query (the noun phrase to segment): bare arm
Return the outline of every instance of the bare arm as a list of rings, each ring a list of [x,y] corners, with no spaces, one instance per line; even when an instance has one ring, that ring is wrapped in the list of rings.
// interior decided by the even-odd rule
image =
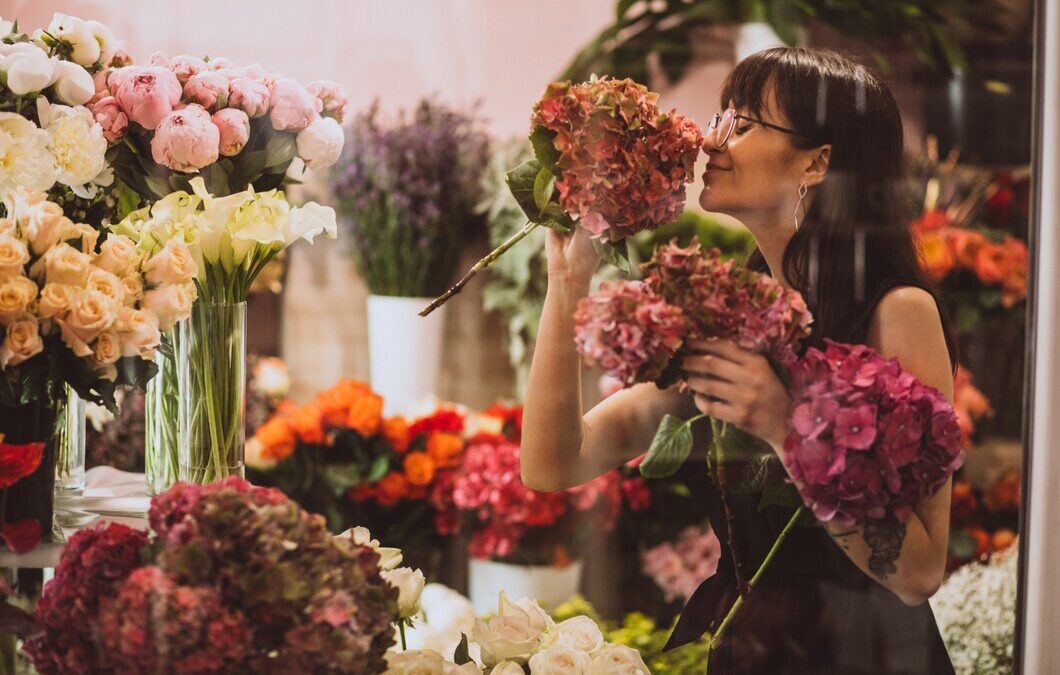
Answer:
[[[675,389],[661,391],[652,384],[638,385],[614,394],[584,415],[581,396],[580,358],[575,348],[573,315],[579,300],[587,294],[592,273],[598,262],[587,234],[579,228],[573,237],[564,237],[552,231],[548,232],[549,284],[535,347],[524,408],[521,454],[521,473],[523,481],[529,488],[545,491],[555,491],[579,485],[623,464],[647,450],[660,420],[668,412],[678,412],[686,398],[678,394]]]

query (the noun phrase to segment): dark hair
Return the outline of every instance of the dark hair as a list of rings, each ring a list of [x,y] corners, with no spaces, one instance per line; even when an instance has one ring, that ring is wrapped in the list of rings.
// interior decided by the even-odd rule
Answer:
[[[904,188],[902,124],[897,104],[888,88],[863,66],[829,50],[778,47],[758,52],[738,63],[722,87],[722,105],[745,109],[757,117],[764,111],[767,92],[772,91],[777,109],[797,133],[789,136],[800,149],[831,144],[829,168],[806,215],[785,250],[782,263],[785,278],[804,295],[816,319],[811,344],[818,344],[825,337],[848,342],[862,339],[876,303],[887,290],[899,285],[915,285],[933,292],[921,270],[909,225],[911,220]],[[943,325],[952,365],[956,365],[957,346],[945,316]],[[765,269],[765,260],[757,250],[748,261],[750,268]]]

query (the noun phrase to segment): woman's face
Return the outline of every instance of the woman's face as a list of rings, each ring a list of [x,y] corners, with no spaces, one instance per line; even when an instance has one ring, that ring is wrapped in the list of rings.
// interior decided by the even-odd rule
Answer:
[[[727,144],[721,148],[714,148],[715,140],[712,132],[707,139],[708,164],[703,176],[704,188],[698,200],[703,210],[729,214],[749,225],[787,209],[797,201],[799,187],[812,160],[813,152],[795,147],[790,134],[739,118]],[[772,92],[767,92],[764,108],[756,118],[748,109],[736,109],[737,114],[750,116],[765,122],[791,129],[791,123],[776,109]],[[724,129],[718,129],[718,136],[724,135]]]

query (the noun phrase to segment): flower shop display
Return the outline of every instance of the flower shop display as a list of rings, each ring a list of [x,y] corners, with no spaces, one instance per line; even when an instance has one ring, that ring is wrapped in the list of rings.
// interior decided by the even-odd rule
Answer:
[[[275,415],[262,425],[247,445],[247,462],[253,482],[276,487],[309,510],[325,515],[333,532],[357,525],[366,525],[384,541],[399,544],[406,556],[433,578],[440,576],[442,539],[434,527],[435,509],[428,500],[432,490],[454,471],[464,449],[464,415],[447,407],[421,418],[409,420],[399,416],[383,417],[383,399],[365,384],[344,379],[306,405],[282,404]]]
[[[258,428],[262,426],[276,411],[281,404],[289,396],[291,385],[291,377],[286,364],[282,358],[271,356],[264,357],[253,354],[248,354],[248,375],[245,426],[247,437],[252,437]]]
[[[1003,472],[992,484],[981,489],[960,478],[954,481],[951,499],[951,527],[947,568],[951,571],[969,562],[983,560],[995,553],[1006,551],[1015,543],[1019,520],[1020,490],[1020,472],[1014,469]]]
[[[663,591],[667,601],[680,600],[685,603],[701,583],[715,573],[721,555],[720,544],[709,525],[705,527],[691,526],[683,529],[676,542],[665,542],[650,549],[641,554],[641,564],[643,572]]]
[[[694,179],[693,168],[702,146],[702,132],[693,121],[678,114],[659,111],[657,94],[629,79],[594,78],[576,85],[568,81],[551,83],[532,111],[530,140],[536,157],[516,167],[506,176],[508,186],[527,219],[524,227],[475,264],[464,277],[420,312],[423,317],[446,302],[476,275],[540,225],[568,233],[576,225],[587,228],[605,259],[629,272],[626,238],[675,219],[684,207],[685,185]]]
[[[986,561],[965,565],[948,577],[939,590],[930,600],[931,606],[955,670],[960,675],[987,675],[1013,672],[1018,579],[1018,546],[1013,545],[1005,551],[994,554]]]
[[[257,193],[253,187],[220,198],[209,193],[202,176],[191,179],[192,193],[174,191],[150,206],[133,212],[112,230],[131,237],[139,251],[155,252],[173,269],[193,278],[196,297],[188,322],[162,321],[162,329],[168,333],[161,375],[148,402],[148,461],[149,483],[156,492],[178,478],[200,484],[243,472],[245,372],[245,300],[255,277],[274,256],[301,238],[311,243],[317,235],[336,236],[334,210],[311,201],[300,207],[292,206],[283,192],[275,189]],[[172,294],[158,299],[168,309],[186,306],[192,297]],[[158,270],[155,274],[161,278],[173,272]]]
[[[355,117],[349,129],[349,140],[339,163],[333,171],[332,189],[348,235],[348,249],[370,293],[368,305],[370,381],[386,400],[388,414],[416,414],[428,398],[437,392],[444,319],[441,315],[426,323],[415,318],[418,307],[449,285],[464,245],[482,234],[482,218],[473,211],[481,196],[479,180],[488,156],[489,140],[477,108],[463,110],[427,97],[412,109],[385,120],[377,103]]]
[[[384,578],[397,572],[400,558],[367,539],[367,532],[333,538],[321,517],[307,513],[277,491],[253,487],[241,479],[233,478],[204,487],[179,483],[153,499],[150,513],[151,533],[112,523],[77,532],[68,543],[53,580],[47,583],[34,613],[36,630],[25,636],[28,657],[40,673],[268,672],[383,673],[386,651],[394,642],[392,623],[398,619],[401,591]]]

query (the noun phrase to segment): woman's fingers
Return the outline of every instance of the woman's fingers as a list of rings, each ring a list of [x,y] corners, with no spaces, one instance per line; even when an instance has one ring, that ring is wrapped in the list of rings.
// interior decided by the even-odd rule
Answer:
[[[744,369],[738,364],[730,360],[713,355],[696,355],[684,357],[681,363],[682,368],[687,372],[696,374],[713,376],[731,382],[736,382],[740,380]]]
[[[695,405],[700,412],[719,421],[734,423],[739,416],[739,413],[736,407],[726,401],[713,400],[701,394],[694,394]]]
[[[736,386],[730,382],[705,377],[693,376],[685,380],[689,388],[698,396],[704,396],[730,403],[735,402],[739,396],[739,392]]]
[[[706,340],[689,341],[688,345],[693,353],[703,355],[712,355],[737,363],[745,363],[751,354],[731,340],[721,339],[711,339]]]

